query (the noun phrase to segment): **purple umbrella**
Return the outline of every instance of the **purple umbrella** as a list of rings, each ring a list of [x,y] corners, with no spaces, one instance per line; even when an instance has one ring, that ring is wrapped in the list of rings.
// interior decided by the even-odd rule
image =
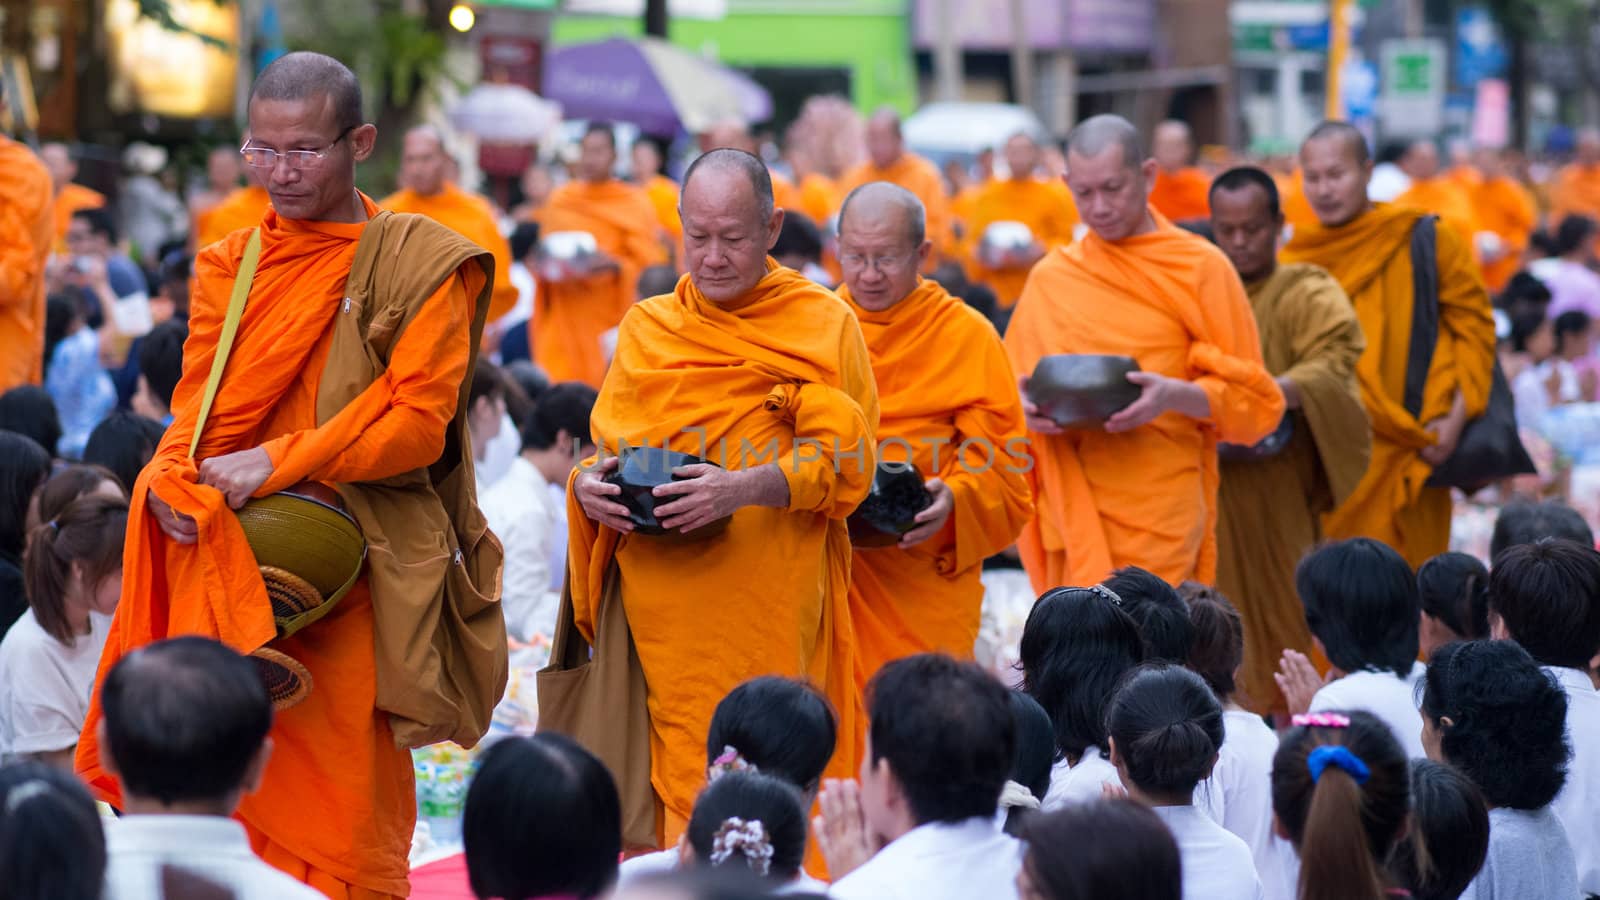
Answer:
[[[697,133],[725,120],[762,121],[772,116],[772,101],[767,91],[745,76],[651,37],[637,40],[616,39],[555,49],[547,58],[543,75],[544,98],[560,103],[566,118],[630,122],[651,134]]]

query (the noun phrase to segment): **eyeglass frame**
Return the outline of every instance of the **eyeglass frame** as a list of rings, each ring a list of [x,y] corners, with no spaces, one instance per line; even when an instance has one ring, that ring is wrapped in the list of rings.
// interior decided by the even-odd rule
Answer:
[[[301,149],[280,151],[273,148],[263,147],[255,147],[247,143],[238,150],[246,167],[265,171],[275,170],[280,156],[292,170],[301,171],[319,166],[333,148],[343,141],[355,130],[361,127],[361,123],[347,127],[331,142],[318,150],[305,150]],[[272,162],[267,165],[256,165],[249,162],[248,154],[252,151],[273,154]],[[291,161],[290,154],[308,154],[303,159],[308,162],[314,161],[314,165],[308,167],[303,161],[299,166]]]
[[[913,264],[918,251],[914,250],[908,253],[870,257],[859,254],[842,254],[838,257],[841,268],[859,269],[863,271],[870,268],[886,276],[892,276],[898,274],[902,271],[901,266]],[[891,271],[884,267],[886,262],[893,262],[895,270]],[[859,265],[847,262],[851,257],[860,260]]]

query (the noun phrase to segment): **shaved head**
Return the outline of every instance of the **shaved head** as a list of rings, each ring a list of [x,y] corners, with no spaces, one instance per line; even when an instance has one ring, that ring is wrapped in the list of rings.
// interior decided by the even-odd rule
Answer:
[[[58,191],[76,177],[77,165],[67,146],[58,142],[51,142],[41,145],[38,155],[50,173],[54,187]]]
[[[1354,126],[1346,122],[1330,120],[1321,123],[1310,132],[1302,146],[1302,155],[1305,146],[1315,142],[1337,141],[1351,154],[1351,161],[1357,165],[1364,165],[1370,161],[1370,153],[1365,136]]]
[[[897,162],[904,153],[904,146],[900,115],[895,109],[888,107],[880,107],[869,120],[866,127],[866,143],[869,157],[874,165],[880,168],[887,168]]]
[[[334,58],[313,52],[292,52],[278,59],[266,67],[252,86],[250,100],[305,101],[324,96],[332,105],[337,126],[340,130],[355,128],[363,123],[362,94],[358,80],[350,69]]]
[[[895,184],[880,181],[861,185],[849,193],[840,209],[838,227],[841,234],[845,231],[853,210],[861,220],[877,222],[893,217],[904,226],[906,236],[913,247],[922,245],[926,235],[926,210],[919,198],[909,191]]]
[[[1339,227],[1352,221],[1369,208],[1367,190],[1373,167],[1365,138],[1359,130],[1345,122],[1327,121],[1316,127],[1301,146],[1299,158],[1305,195],[1319,221],[1327,228]]]
[[[1104,114],[1092,117],[1082,122],[1071,131],[1067,140],[1068,153],[1088,158],[1100,156],[1113,146],[1121,149],[1121,163],[1126,168],[1138,168],[1146,158],[1138,130],[1128,120],[1116,115]]]
[[[767,255],[779,237],[784,213],[774,207],[771,178],[764,164],[756,157],[739,149],[714,149],[697,158],[685,174],[679,205],[687,269],[692,281],[708,300],[719,305],[738,302],[766,275]]]
[[[1193,139],[1191,129],[1185,122],[1177,120],[1166,120],[1157,125],[1152,134],[1152,152],[1161,168],[1170,171],[1175,171],[1189,165],[1193,154]]]
[[[756,156],[745,151],[728,148],[718,148],[701,155],[689,167],[684,176],[682,195],[688,195],[693,178],[701,172],[738,173],[748,179],[755,194],[760,219],[765,220],[772,215],[775,205],[771,176],[764,163]]]
[[[452,161],[447,151],[444,135],[432,125],[419,125],[408,130],[404,136],[399,177],[400,186],[411,190],[423,196],[433,196],[443,191],[446,183],[453,179],[450,170]]]
[[[756,156],[758,147],[745,124],[740,120],[727,120],[714,125],[701,135],[701,148],[703,152],[726,148],[743,151]]]
[[[1440,163],[1438,149],[1431,140],[1419,140],[1409,145],[1401,161],[1401,168],[1414,180],[1426,180],[1434,177],[1439,173]]]

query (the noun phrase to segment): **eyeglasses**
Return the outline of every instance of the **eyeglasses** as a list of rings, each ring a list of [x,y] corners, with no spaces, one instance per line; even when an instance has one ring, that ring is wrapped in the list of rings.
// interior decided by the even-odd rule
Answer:
[[[358,126],[349,126],[326,146],[318,150],[302,150],[278,151],[274,149],[244,145],[239,152],[245,164],[252,168],[267,170],[274,169],[281,158],[287,162],[289,168],[298,170],[319,168],[328,153]]]
[[[894,276],[903,272],[911,265],[914,254],[868,257],[857,254],[844,254],[839,257],[841,268],[855,271],[861,271],[871,267],[886,276]]]

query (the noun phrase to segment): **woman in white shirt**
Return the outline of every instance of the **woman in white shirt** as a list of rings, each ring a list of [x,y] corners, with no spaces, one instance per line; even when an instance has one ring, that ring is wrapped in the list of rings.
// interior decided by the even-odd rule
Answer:
[[[1016,883],[1020,900],[1181,900],[1183,893],[1181,859],[1178,845],[1161,818],[1148,808],[1124,799],[1102,799],[1075,804],[1029,820],[1024,831],[1027,848]]]
[[[1388,725],[1411,758],[1425,756],[1421,740],[1422,725],[1414,690],[1424,670],[1418,659],[1421,605],[1415,573],[1396,551],[1377,540],[1359,538],[1327,544],[1308,555],[1296,570],[1296,586],[1316,648],[1333,664],[1326,678],[1316,672],[1304,653],[1285,649],[1276,680],[1292,713],[1359,710],[1370,712]]]
[[[58,516],[33,528],[24,555],[24,583],[30,607],[0,641],[0,762],[29,757],[68,767],[88,710],[99,659],[121,591],[122,553],[127,514],[127,502],[102,496],[88,496],[70,502]]]
[[[1222,706],[1200,677],[1183,667],[1144,668],[1130,676],[1115,695],[1107,714],[1111,759],[1131,799],[1151,807],[1167,825],[1178,844],[1182,860],[1184,900],[1258,900],[1264,895],[1249,847],[1194,805],[1195,790],[1201,781],[1210,776],[1225,738]]]
[[[1035,699],[1050,716],[1056,738],[1057,757],[1043,807],[1047,812],[1068,803],[1099,798],[1105,784],[1117,785],[1119,776],[1109,759],[1104,712],[1121,677],[1144,659],[1144,644],[1136,622],[1121,608],[1122,599],[1103,585],[1088,588],[1057,588],[1042,594],[1028,617],[1020,644],[1020,659],[1024,675],[1023,690]]]

